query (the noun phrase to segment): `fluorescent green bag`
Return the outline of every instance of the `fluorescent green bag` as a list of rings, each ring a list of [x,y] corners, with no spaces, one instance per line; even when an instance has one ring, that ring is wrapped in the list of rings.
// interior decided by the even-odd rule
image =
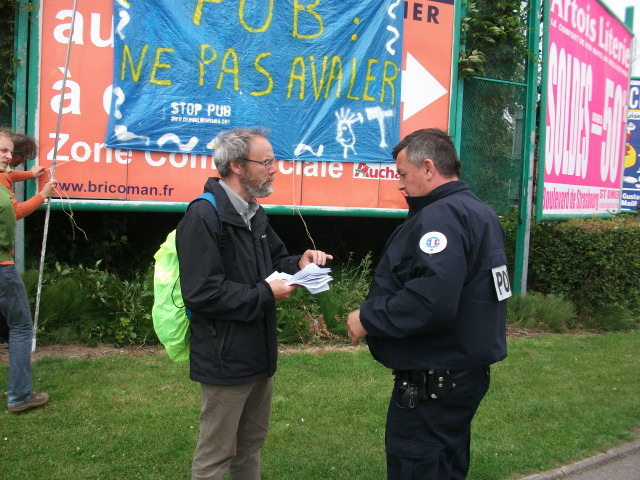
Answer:
[[[176,231],[173,229],[154,256],[155,261],[154,274],[154,300],[152,315],[155,332],[171,359],[175,361],[185,361],[189,359],[190,326],[186,308],[183,302],[180,285],[178,259],[175,242]]]
[[[152,315],[155,332],[171,359],[178,362],[188,360],[190,351],[190,329],[189,318],[190,314],[183,301],[181,291],[179,275],[179,265],[175,239],[176,231],[172,230],[154,256],[155,261],[154,272],[154,302],[152,310]],[[212,203],[217,213],[217,207],[214,195],[207,192],[198,197],[194,201],[201,198],[205,199]],[[222,223],[218,215],[219,226],[222,232]]]

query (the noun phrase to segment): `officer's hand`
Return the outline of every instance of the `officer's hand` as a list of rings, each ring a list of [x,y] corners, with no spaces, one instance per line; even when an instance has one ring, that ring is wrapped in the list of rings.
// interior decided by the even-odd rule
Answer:
[[[347,324],[348,329],[347,333],[349,338],[354,346],[358,345],[360,339],[366,336],[368,333],[364,328],[361,323],[360,318],[360,310],[355,310],[348,315]]]
[[[289,297],[298,286],[299,285],[287,285],[284,280],[274,280],[268,283],[272,291],[276,301],[285,299]]]
[[[325,265],[327,260],[332,260],[333,256],[322,251],[318,250],[306,250],[303,254],[298,263],[298,267],[301,269],[310,263],[314,263],[319,266]]]

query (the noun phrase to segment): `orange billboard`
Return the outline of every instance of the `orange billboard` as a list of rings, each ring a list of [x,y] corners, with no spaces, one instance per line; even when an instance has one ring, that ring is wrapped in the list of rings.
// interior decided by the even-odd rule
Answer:
[[[114,16],[114,0],[78,0],[75,13],[73,0],[47,0],[39,3],[39,62],[37,85],[38,96],[37,109],[30,109],[36,118],[35,133],[40,145],[40,163],[47,166],[55,165],[55,175],[63,196],[53,204],[68,202],[89,208],[102,204],[103,208],[179,209],[200,193],[207,178],[217,175],[212,155],[183,152],[163,152],[106,148],[105,136],[113,94],[113,40],[126,16]],[[400,136],[425,127],[448,128],[454,35],[454,0],[424,0],[419,2],[392,0],[396,13],[404,16]],[[340,214],[364,212],[401,212],[407,207],[403,197],[397,189],[397,173],[393,163],[323,161],[279,160],[274,193],[263,201],[265,208],[280,206]],[[281,127],[277,125],[263,125],[273,130]]]

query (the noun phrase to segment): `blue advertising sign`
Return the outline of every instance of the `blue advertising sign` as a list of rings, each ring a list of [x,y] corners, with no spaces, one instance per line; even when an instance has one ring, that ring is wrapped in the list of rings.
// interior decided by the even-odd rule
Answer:
[[[633,212],[640,213],[640,78],[633,78],[630,83],[627,119],[626,139],[622,191],[621,207],[622,211]]]
[[[173,0],[114,0],[114,73],[111,106],[106,138],[107,147],[137,150],[211,154],[213,138],[222,131],[238,127],[263,126],[272,130],[271,140],[277,159],[392,162],[391,149],[399,140],[403,6],[401,0],[286,0],[194,0],[177,2]]]

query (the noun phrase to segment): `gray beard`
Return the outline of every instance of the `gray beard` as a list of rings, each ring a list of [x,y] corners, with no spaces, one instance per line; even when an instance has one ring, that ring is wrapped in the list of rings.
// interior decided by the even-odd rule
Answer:
[[[273,179],[267,178],[260,184],[256,186],[252,184],[245,180],[244,179],[241,183],[249,195],[255,198],[263,198],[268,196],[273,193],[274,190],[273,185],[267,185],[267,182]]]

